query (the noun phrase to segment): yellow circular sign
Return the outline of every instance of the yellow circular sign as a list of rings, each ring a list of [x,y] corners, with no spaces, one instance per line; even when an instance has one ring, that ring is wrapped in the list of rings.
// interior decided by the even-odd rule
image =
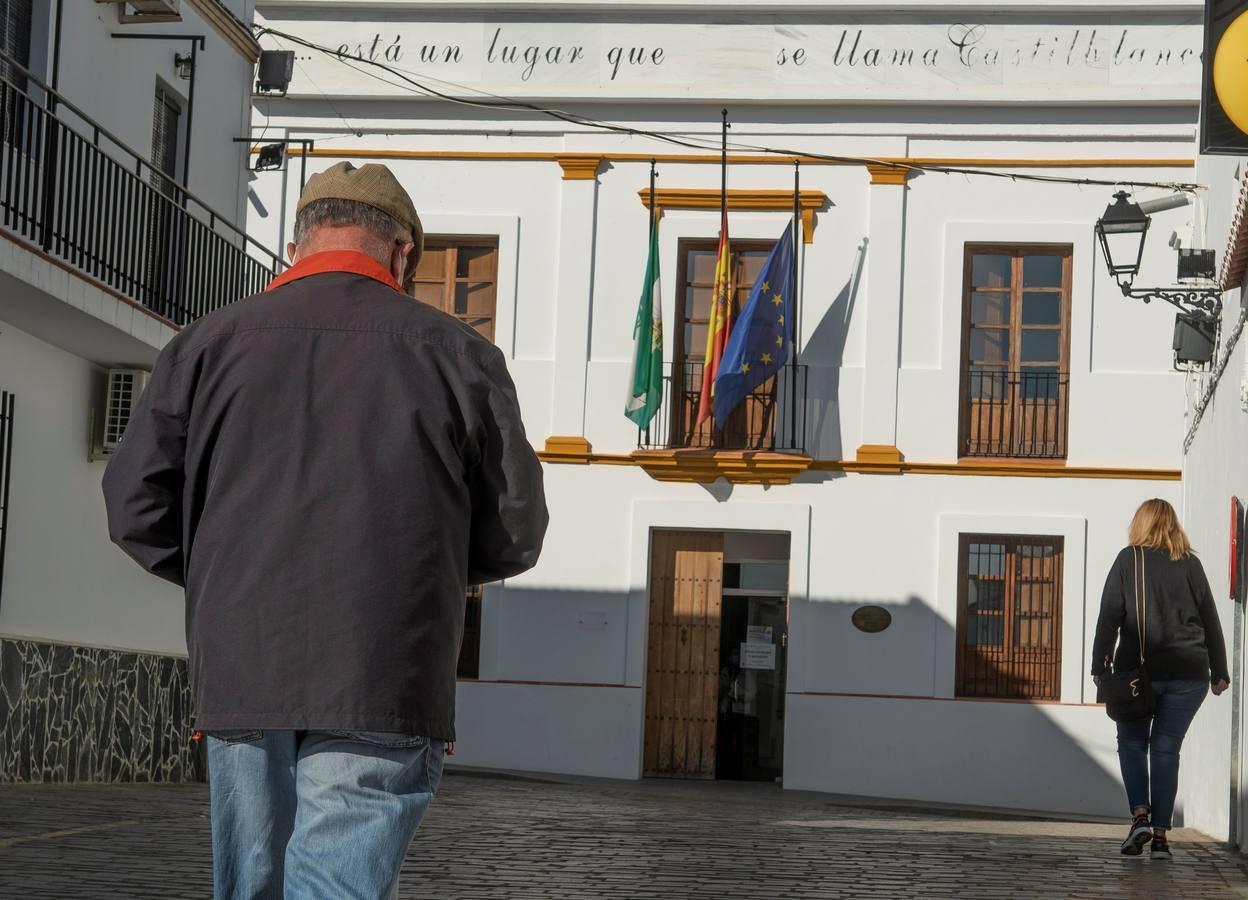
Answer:
[[[1225,31],[1215,51],[1212,69],[1212,78],[1216,96],[1226,115],[1240,130],[1248,134],[1248,11],[1238,17]]]

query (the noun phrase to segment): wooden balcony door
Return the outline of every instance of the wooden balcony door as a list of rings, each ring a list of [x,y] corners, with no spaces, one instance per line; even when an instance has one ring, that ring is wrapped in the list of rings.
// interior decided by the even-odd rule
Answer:
[[[644,774],[658,776],[710,779],[715,777],[724,545],[722,532],[654,531],[652,535],[649,589],[649,611],[644,750]]]
[[[1064,458],[1066,454],[1066,416],[1069,381],[1069,343],[1071,247],[1063,245],[968,245],[965,252],[960,455],[1014,458]]]
[[[777,415],[775,378],[750,393],[721,430],[714,427],[713,418],[697,423],[718,245],[714,240],[681,241],[678,280],[680,302],[673,355],[670,445],[675,448],[769,449],[773,443]],[[757,277],[765,265],[773,245],[757,241],[735,241],[730,243],[732,254],[733,290],[732,321],[735,325]]]

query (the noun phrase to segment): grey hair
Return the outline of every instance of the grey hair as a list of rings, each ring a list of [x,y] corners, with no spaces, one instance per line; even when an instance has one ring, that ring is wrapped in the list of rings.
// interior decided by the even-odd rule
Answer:
[[[293,240],[296,245],[303,243],[312,230],[325,226],[333,227],[360,226],[373,233],[379,241],[387,245],[405,238],[410,239],[409,230],[393,217],[374,206],[357,201],[334,198],[325,198],[311,201],[296,216],[293,233]]]

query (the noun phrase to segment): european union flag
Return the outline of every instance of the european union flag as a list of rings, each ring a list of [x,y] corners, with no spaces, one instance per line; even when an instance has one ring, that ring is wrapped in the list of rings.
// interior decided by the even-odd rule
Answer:
[[[757,278],[726,346],[714,384],[713,404],[716,425],[723,429],[731,413],[749,393],[775,375],[788,359],[793,328],[794,286],[792,260],[792,221],[773,248],[763,269]]]

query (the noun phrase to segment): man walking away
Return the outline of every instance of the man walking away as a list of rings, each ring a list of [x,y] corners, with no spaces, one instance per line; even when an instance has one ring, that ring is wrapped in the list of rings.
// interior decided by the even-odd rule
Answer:
[[[467,326],[401,292],[424,247],[422,228],[413,203],[387,167],[341,163],[310,179],[297,207],[290,267],[263,292],[195,321],[165,347],[103,479],[111,537],[148,571],[185,588],[190,667],[199,727],[208,735],[216,898],[393,898],[403,856],[440,782],[445,743],[454,739],[455,676],[468,585],[515,576],[536,564],[547,522],[540,465],[525,437],[513,385],[499,351]]]

